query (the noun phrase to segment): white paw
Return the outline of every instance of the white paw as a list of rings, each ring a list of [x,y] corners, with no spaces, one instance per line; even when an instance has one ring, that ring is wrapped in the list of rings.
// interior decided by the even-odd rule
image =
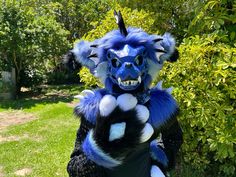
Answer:
[[[126,123],[124,122],[120,123],[118,123],[112,124],[110,128],[109,141],[111,141],[122,138],[123,137],[125,133]]]
[[[137,104],[137,98],[135,97],[131,94],[125,93],[127,94],[124,94],[120,95],[117,99],[117,103],[122,110],[125,111],[131,110],[131,109],[135,108],[135,107]]]
[[[140,105],[138,104],[135,108],[135,109],[137,112],[138,119],[143,123],[147,122],[148,118],[149,120],[149,115],[150,115],[149,111],[146,106],[142,105]]]
[[[151,177],[165,177],[165,176],[161,170],[160,169],[160,168],[154,165],[151,167]]]
[[[116,98],[111,95],[105,95],[101,100],[99,106],[100,115],[103,116],[107,116],[116,108],[117,104]]]
[[[143,128],[141,137],[140,142],[142,143],[148,141],[151,137],[153,135],[154,131],[153,127],[148,123],[146,123],[144,128]]]

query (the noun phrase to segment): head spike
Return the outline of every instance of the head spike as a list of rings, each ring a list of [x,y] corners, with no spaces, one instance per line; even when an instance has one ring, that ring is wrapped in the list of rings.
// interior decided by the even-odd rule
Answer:
[[[128,34],[127,30],[124,23],[120,10],[118,13],[114,10],[114,15],[116,20],[116,24],[117,23],[121,34],[125,36],[125,38]]]

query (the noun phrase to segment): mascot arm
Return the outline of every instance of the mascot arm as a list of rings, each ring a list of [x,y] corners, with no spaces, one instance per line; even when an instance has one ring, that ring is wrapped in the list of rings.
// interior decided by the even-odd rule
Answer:
[[[150,151],[152,159],[152,164],[155,165],[160,168],[165,175],[167,171],[169,171],[174,168],[177,153],[183,141],[182,135],[182,131],[176,118],[171,119],[171,125],[166,127],[163,127],[161,131],[161,138],[158,140],[153,140],[150,144]]]
[[[168,165],[167,170],[174,168],[176,159],[177,152],[179,151],[181,144],[182,146],[183,140],[183,135],[182,130],[176,118],[174,118],[172,124],[166,128],[162,130],[161,135],[162,133],[162,139],[164,147],[164,151],[167,156],[168,160]]]
[[[74,149],[71,155],[71,158],[68,164],[67,169],[68,172],[70,177],[93,177],[102,176],[100,175],[104,173],[103,172],[102,168],[97,165],[92,161],[88,159],[86,155],[83,153],[82,148],[82,143],[86,137],[90,129],[91,129],[95,126],[88,121],[82,116],[81,115],[81,120],[80,127],[77,132],[77,135]]]

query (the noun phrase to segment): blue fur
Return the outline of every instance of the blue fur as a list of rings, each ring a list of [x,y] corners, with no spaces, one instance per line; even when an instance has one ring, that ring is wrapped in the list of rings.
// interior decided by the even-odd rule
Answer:
[[[119,163],[115,163],[115,162],[109,159],[110,158],[112,158],[107,154],[105,154],[105,153],[101,155],[101,153],[97,152],[97,150],[95,146],[96,145],[91,142],[90,143],[89,137],[92,132],[90,131],[83,143],[82,146],[83,151],[86,155],[88,158],[89,159],[96,163],[97,164],[104,167],[108,168],[112,168],[118,165],[119,165]]]
[[[150,144],[150,150],[151,156],[153,159],[154,160],[155,160],[160,163],[164,166],[167,167],[168,163],[168,159],[165,153],[158,145],[158,144],[157,140],[153,140]]]
[[[161,46],[168,52],[160,57],[162,61],[169,59],[171,55],[174,51],[175,47],[175,41],[173,37],[170,35],[172,34],[166,33],[163,35],[163,41],[161,41]]]
[[[91,123],[94,124],[96,123],[96,119],[99,109],[99,104],[102,97],[105,93],[102,93],[106,91],[102,90],[98,90],[94,92],[95,94],[94,96],[88,95],[90,96],[85,96],[85,98],[81,100],[80,100],[79,104],[75,107],[74,112],[78,115],[83,114],[86,120],[87,120]]]
[[[173,97],[164,90],[158,90],[157,88],[153,88],[150,92],[151,96],[150,97],[150,105],[149,110],[150,108],[150,114],[149,123],[156,128],[160,128],[162,126],[169,120],[173,117],[171,116],[174,115],[178,109],[178,106],[176,102]]]
[[[117,50],[121,48],[126,44],[127,44],[133,47],[143,46],[147,49],[148,58],[155,62],[157,65],[157,59],[155,53],[155,46],[156,44],[152,41],[156,38],[163,38],[163,42],[162,40],[161,45],[162,46],[167,50],[167,53],[164,58],[166,58],[171,55],[174,51],[175,43],[175,41],[172,36],[168,33],[164,34],[163,36],[151,35],[148,34],[142,30],[138,28],[131,28],[131,27],[127,29],[128,33],[126,37],[121,34],[119,30],[114,30],[108,33],[103,37],[93,42],[88,42],[82,41],[76,44],[73,50],[73,52],[77,50],[78,51],[76,54],[78,61],[87,67],[91,69],[94,67],[94,62],[90,59],[86,58],[91,54],[92,50],[98,54],[99,61],[98,63],[105,61],[107,61],[107,50],[112,48],[113,49]],[[93,44],[97,44],[98,48],[94,49],[89,46]]]
[[[84,66],[85,66],[90,69],[93,69],[95,66],[95,62],[87,57],[91,54],[92,50],[92,48],[90,46],[92,43],[86,41],[82,41],[80,42],[75,44],[75,45],[72,51],[75,55],[76,56],[76,60]]]
[[[102,38],[99,41],[100,46],[98,49],[98,54],[101,61],[106,61],[107,59],[107,55],[106,57],[107,51],[107,50],[112,48],[117,50],[124,46],[126,44],[127,44],[133,47],[143,46],[146,48],[149,58],[155,62],[157,61],[155,54],[153,38],[153,36],[149,35],[145,32],[140,29],[134,28],[128,28],[128,34],[126,37],[121,34],[119,30],[114,30],[108,33]]]
[[[143,81],[144,86],[145,90],[148,89],[151,84],[152,80],[152,79],[151,75],[147,74],[147,75]]]

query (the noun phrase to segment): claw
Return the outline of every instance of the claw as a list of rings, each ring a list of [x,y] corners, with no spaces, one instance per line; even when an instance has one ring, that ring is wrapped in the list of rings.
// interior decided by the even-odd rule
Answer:
[[[170,94],[172,94],[173,90],[173,87],[170,87],[166,89],[166,92]]]
[[[117,102],[117,103],[119,106],[123,111],[127,111],[132,109],[135,108],[136,104],[137,106],[137,98],[135,97],[131,94],[126,93],[124,94],[123,94],[119,96],[118,95]]]
[[[77,99],[81,100],[84,99],[84,96],[80,95],[73,96],[75,97],[73,98]]]
[[[91,90],[84,90],[80,93],[85,96],[85,95],[89,96],[93,96],[94,94],[95,93]]]
[[[160,168],[155,165],[153,165],[151,169],[151,177],[165,177],[164,173],[162,172]]]
[[[150,114],[149,111],[146,106],[142,105],[137,105],[135,108],[137,112],[137,116],[139,120],[143,123],[147,122],[148,119]]]
[[[150,125],[152,124],[146,123],[145,126],[142,131],[141,142],[142,143],[148,141],[151,137],[153,135],[154,131],[153,127]]]
[[[109,115],[116,107],[117,105],[116,98],[111,95],[105,95],[101,100],[99,106],[100,115],[105,117]]]
[[[162,90],[162,86],[163,82],[162,80],[160,81],[159,81],[156,87],[157,89]]]

